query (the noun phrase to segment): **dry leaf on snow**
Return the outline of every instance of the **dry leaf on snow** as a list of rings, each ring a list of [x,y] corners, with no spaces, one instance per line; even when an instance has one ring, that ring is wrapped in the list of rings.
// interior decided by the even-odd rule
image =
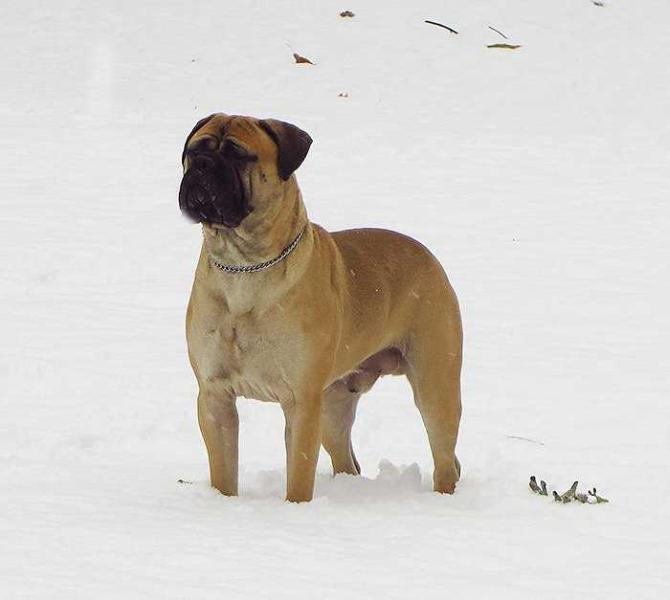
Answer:
[[[309,59],[294,52],[293,55],[294,58],[296,63],[301,64],[310,64],[314,65],[316,63],[314,63]]]

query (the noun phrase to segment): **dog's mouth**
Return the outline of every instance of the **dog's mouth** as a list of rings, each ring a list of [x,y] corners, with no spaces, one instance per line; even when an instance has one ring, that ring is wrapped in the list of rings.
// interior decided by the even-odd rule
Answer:
[[[190,220],[197,223],[204,223],[217,227],[236,228],[253,210],[248,201],[240,174],[232,165],[214,153],[199,153],[190,158],[190,165],[183,177],[179,192],[179,207],[183,214]]]

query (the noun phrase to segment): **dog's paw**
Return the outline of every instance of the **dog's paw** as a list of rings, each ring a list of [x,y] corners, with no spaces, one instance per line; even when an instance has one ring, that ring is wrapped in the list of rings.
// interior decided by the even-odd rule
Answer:
[[[456,463],[453,466],[445,470],[435,470],[433,477],[433,488],[435,492],[446,494],[453,494],[455,491],[456,484],[459,478],[460,468],[460,463],[457,468]]]

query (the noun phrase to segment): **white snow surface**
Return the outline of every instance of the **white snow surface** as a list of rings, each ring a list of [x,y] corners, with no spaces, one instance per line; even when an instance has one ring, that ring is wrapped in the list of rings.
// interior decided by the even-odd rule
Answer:
[[[0,596],[4,598],[609,598],[670,598],[669,340],[670,4],[666,1],[527,0],[188,2],[25,1],[0,7],[0,151],[2,157],[0,237]],[[399,230],[424,242],[444,264],[461,302],[465,330],[464,411],[458,453],[465,471],[453,497],[431,493],[432,464],[425,433],[405,379],[385,378],[362,401],[353,438],[364,476],[331,478],[328,456],[321,454],[314,502],[300,505],[284,503],[283,416],[279,407],[241,399],[241,495],[227,499],[211,489],[195,412],[196,384],[185,353],[184,316],[202,233],[177,210],[181,146],[194,121],[214,111],[285,119],[310,132],[315,144],[297,174],[311,219],[331,230],[371,225]],[[576,479],[611,499],[607,505],[560,505],[531,494],[526,482],[533,473],[561,493]],[[523,46],[516,50],[486,48],[503,40],[489,24]],[[288,45],[317,64],[295,65]],[[459,34],[424,23],[424,18],[446,23]]]

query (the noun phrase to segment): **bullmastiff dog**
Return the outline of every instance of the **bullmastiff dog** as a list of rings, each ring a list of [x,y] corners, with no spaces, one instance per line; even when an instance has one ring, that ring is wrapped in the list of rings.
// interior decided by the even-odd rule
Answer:
[[[208,455],[212,485],[226,496],[238,494],[238,396],[279,403],[284,413],[287,475],[287,500],[297,502],[312,500],[318,454],[321,443],[330,456],[334,473],[361,473],[352,445],[351,432],[359,399],[381,375],[406,375],[426,429],[434,462],[433,485],[436,492],[452,494],[461,471],[455,452],[461,412],[460,377],[462,358],[462,328],[457,298],[439,262],[423,245],[405,235],[381,229],[354,229],[330,233],[309,220],[294,172],[305,158],[312,141],[309,135],[294,125],[277,120],[215,114],[198,122],[187,138],[182,155],[183,173],[178,202],[184,214],[202,225],[204,237],[186,316],[189,359],[199,385],[198,418]]]

